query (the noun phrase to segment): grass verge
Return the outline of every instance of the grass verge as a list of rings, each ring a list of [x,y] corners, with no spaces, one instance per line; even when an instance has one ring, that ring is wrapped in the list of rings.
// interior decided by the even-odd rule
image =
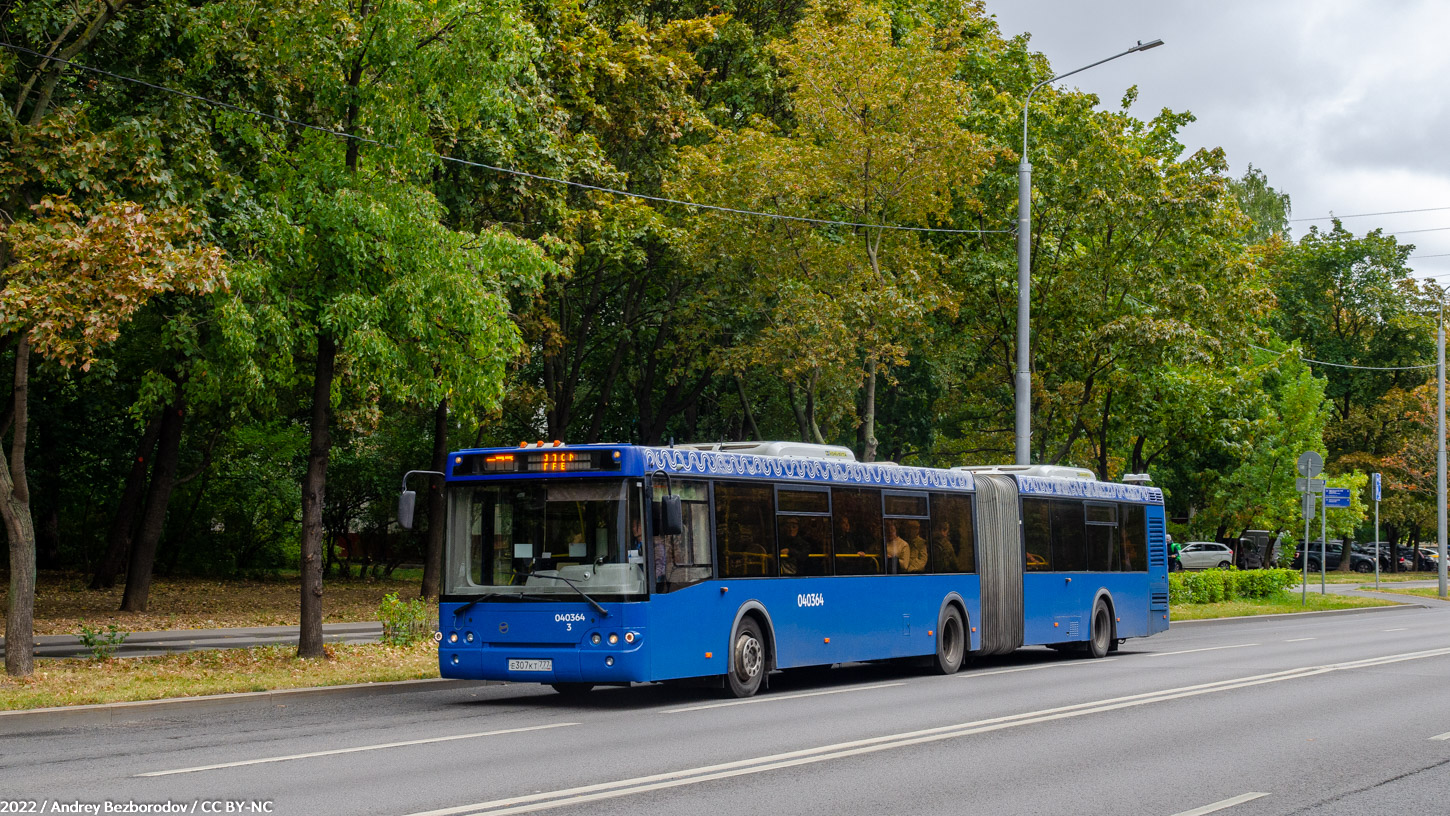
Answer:
[[[1273,598],[1245,599],[1204,604],[1178,604],[1170,606],[1170,620],[1183,621],[1290,613],[1308,611],[1319,611],[1396,605],[1392,602],[1380,599],[1340,595],[1324,595],[1311,591],[1307,597],[1307,604],[1301,605],[1301,597],[1299,593],[1284,592]]]
[[[328,660],[306,660],[295,657],[295,646],[270,646],[241,649],[200,651],[152,657],[116,659],[102,661],[38,659],[34,674],[27,678],[0,677],[0,711],[260,691],[373,682],[438,678],[437,647],[430,639],[410,646],[398,647],[377,644],[325,646]]]
[[[1349,572],[1345,573],[1332,571],[1325,574],[1325,582],[1332,584],[1363,584],[1367,581],[1372,585],[1374,581],[1374,572],[1364,573]],[[1423,571],[1407,573],[1380,573],[1380,583],[1390,583],[1427,580],[1437,580],[1437,573]],[[1312,586],[1319,582],[1319,572],[1311,571],[1308,576]]]
[[[125,586],[96,591],[87,589],[88,577],[69,573],[41,572],[38,578],[34,631],[37,636],[78,633],[81,622],[98,629],[112,623],[127,632],[285,625],[295,626],[299,624],[300,580],[295,578],[260,580],[223,580],[199,578],[155,578],[149,594],[147,613],[118,612]],[[324,623],[377,621],[379,605],[387,593],[396,592],[401,599],[418,596],[420,582],[374,579],[326,580],[322,602]],[[0,626],[3,626],[8,587],[0,584]]]

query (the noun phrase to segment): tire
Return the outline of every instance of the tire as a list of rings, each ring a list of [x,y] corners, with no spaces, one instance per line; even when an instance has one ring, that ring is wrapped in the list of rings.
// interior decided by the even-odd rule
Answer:
[[[761,686],[766,672],[766,648],[758,626],[753,619],[749,617],[742,619],[732,639],[729,671],[727,675],[727,684],[730,695],[739,698],[747,698],[756,694]]]
[[[1373,569],[1373,565],[1370,563],[1361,561],[1354,566],[1354,571],[1361,573],[1370,573]]]
[[[945,675],[955,674],[961,667],[965,657],[967,641],[961,613],[954,607],[948,607],[939,624],[936,639],[937,645],[936,654],[932,666],[935,673]]]
[[[1105,657],[1109,652],[1114,641],[1113,622],[1107,606],[1102,601],[1098,601],[1095,605],[1092,617],[1090,636],[1084,651],[1085,656],[1096,659]]]
[[[1308,563],[1308,571],[1313,572],[1318,571],[1320,568],[1319,561],[1311,559]]]
[[[552,684],[552,688],[561,695],[567,698],[581,698],[590,692],[595,685],[590,683],[567,682]]]
[[[1230,563],[1227,561],[1221,561],[1217,566],[1218,569],[1223,570],[1230,568]]]

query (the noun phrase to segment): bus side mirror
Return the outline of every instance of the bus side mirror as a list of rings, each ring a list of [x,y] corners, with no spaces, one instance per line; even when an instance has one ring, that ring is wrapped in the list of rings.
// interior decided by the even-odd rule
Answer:
[[[405,530],[413,529],[416,495],[415,491],[407,490],[401,492],[398,503],[397,518],[398,524]]]
[[[668,536],[681,535],[684,531],[682,517],[682,504],[680,496],[669,495],[659,498],[657,522],[654,533],[658,536]]]

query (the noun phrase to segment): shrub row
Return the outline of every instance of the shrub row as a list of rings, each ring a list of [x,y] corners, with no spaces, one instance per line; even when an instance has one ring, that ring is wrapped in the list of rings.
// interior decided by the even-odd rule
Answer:
[[[1290,569],[1226,570],[1211,569],[1199,572],[1187,572],[1169,573],[1170,603],[1209,603],[1239,599],[1266,598],[1300,582],[1300,573]]]

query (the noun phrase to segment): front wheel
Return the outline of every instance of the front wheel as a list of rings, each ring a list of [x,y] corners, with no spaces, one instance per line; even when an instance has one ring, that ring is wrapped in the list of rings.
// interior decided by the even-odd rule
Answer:
[[[949,607],[940,623],[937,638],[937,649],[933,667],[936,673],[947,675],[956,673],[962,666],[966,649],[965,631],[961,615],[955,607]]]
[[[1107,607],[1102,601],[1098,601],[1095,605],[1092,618],[1091,635],[1087,645],[1086,654],[1092,658],[1102,658],[1107,655],[1113,643],[1113,623]]]
[[[1372,571],[1372,564],[1365,562],[1360,562],[1355,567],[1355,571],[1362,573],[1367,573]]]
[[[766,670],[766,651],[758,625],[751,619],[747,618],[742,620],[735,634],[732,645],[730,672],[727,675],[728,687],[732,696],[739,698],[747,698],[756,694],[761,686]]]
[[[1311,559],[1308,563],[1308,570],[1311,572],[1319,571],[1320,567],[1319,562]]]
[[[1227,561],[1221,561],[1217,566],[1218,569],[1223,570],[1230,568],[1230,563]]]

